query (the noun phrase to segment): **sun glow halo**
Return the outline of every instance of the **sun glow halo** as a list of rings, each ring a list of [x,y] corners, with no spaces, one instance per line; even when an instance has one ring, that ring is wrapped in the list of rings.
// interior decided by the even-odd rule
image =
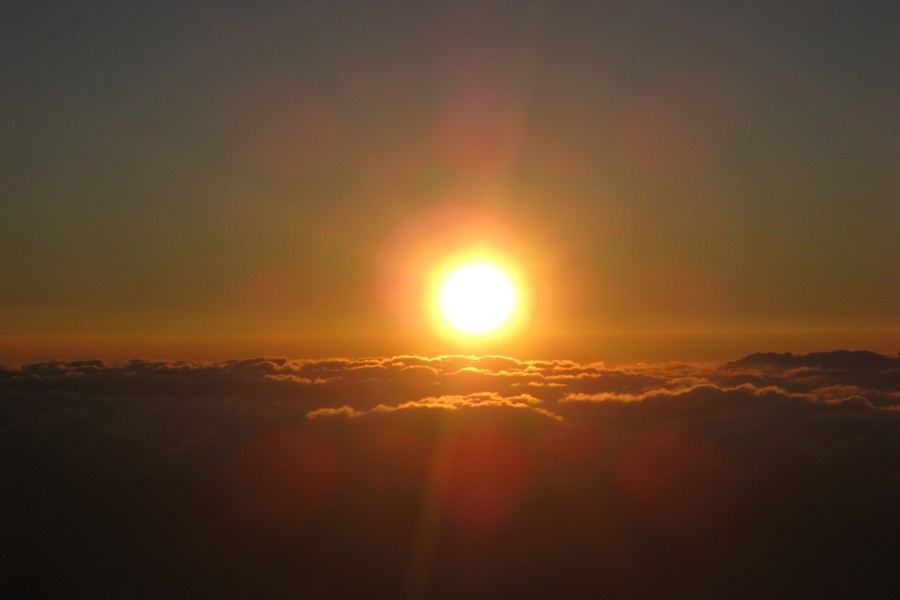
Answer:
[[[512,277],[497,265],[484,261],[472,261],[463,264],[450,271],[440,284],[437,301],[440,315],[453,330],[466,335],[481,335],[496,332],[509,323],[516,312],[518,301],[518,294]]]

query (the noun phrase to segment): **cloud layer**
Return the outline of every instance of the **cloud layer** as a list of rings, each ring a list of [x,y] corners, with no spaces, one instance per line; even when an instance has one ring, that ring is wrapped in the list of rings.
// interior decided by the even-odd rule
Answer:
[[[900,358],[866,352],[838,351],[804,355],[760,353],[723,365],[643,364],[613,368],[564,360],[522,361],[506,357],[417,357],[311,360],[268,358],[210,363],[132,361],[111,366],[98,361],[56,362],[0,368],[0,546],[13,591],[25,595],[126,595],[130,597],[326,595],[464,597],[607,595],[615,597],[716,596],[742,597],[876,594],[897,585],[896,549],[900,544],[900,523],[894,516],[900,495]]]

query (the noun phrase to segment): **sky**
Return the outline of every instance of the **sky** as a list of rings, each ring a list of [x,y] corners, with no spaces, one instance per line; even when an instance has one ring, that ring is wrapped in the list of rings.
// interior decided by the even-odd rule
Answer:
[[[0,9],[0,571],[5,593],[17,598],[757,598],[896,597],[900,481],[900,3],[808,1],[329,2],[3,2]],[[498,310],[511,318],[495,331],[464,333]]]
[[[419,298],[415,283],[399,289],[395,273],[422,279],[474,228],[514,259],[526,282],[531,309],[520,335],[476,350],[534,357],[618,361],[686,359],[726,360],[754,350],[808,351],[850,348],[895,352],[900,328],[900,232],[898,219],[900,139],[900,9],[894,3],[784,2],[387,2],[157,3],[4,3],[0,24],[3,87],[0,246],[0,360],[171,358],[220,360],[237,356],[376,356],[407,353],[438,354],[472,350],[436,336],[395,297]]]

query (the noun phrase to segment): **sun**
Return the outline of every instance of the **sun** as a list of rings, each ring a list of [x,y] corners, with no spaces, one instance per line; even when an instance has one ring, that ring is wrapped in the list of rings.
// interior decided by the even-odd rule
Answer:
[[[463,264],[451,270],[441,282],[437,297],[439,313],[449,326],[457,332],[468,335],[482,335],[496,332],[509,323],[515,314],[518,303],[518,296],[513,277],[498,265],[485,261],[472,261]]]

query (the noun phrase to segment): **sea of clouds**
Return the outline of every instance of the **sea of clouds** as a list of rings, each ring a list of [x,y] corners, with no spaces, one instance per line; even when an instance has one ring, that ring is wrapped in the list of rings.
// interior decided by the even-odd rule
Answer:
[[[760,353],[724,364],[642,364],[613,367],[569,361],[459,356],[308,360],[265,358],[208,363],[145,361],[109,364],[98,361],[56,362],[0,367],[0,551],[6,575],[4,586],[17,597],[557,597],[873,597],[899,588],[900,498],[900,358],[856,350],[806,354]]]

